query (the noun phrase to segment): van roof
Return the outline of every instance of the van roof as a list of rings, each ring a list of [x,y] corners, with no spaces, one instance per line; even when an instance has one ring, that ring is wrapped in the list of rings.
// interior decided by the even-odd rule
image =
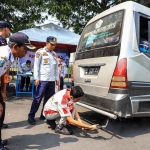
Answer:
[[[98,19],[103,17],[104,16],[105,16],[111,13],[124,9],[128,10],[132,10],[143,13],[144,14],[149,14],[150,16],[150,8],[147,7],[132,1],[126,1],[128,2],[124,2],[115,6],[111,8],[106,10],[92,18],[87,24],[86,26]]]

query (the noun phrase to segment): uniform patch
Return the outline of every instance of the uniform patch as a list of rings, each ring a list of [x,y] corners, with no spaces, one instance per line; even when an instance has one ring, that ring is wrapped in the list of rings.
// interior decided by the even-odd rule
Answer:
[[[48,59],[44,59],[44,63],[46,64],[50,62],[49,61]]]
[[[5,60],[4,59],[0,59],[0,67],[3,67],[5,63]]]
[[[36,52],[36,58],[40,58],[39,57],[41,53],[40,52]]]
[[[49,55],[45,52],[43,52],[43,56],[47,56]]]

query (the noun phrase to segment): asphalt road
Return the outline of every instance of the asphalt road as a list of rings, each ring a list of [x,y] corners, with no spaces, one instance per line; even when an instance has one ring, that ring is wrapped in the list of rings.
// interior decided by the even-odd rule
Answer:
[[[27,120],[27,116],[31,106],[32,98],[22,97],[17,98],[19,99],[13,98],[6,102],[7,109],[6,110],[6,116],[5,123],[9,123],[9,129],[2,129],[3,139],[9,139],[9,144],[6,146],[11,150],[59,150],[107,150],[150,150],[150,118],[145,118],[125,119],[121,121],[119,120],[109,120],[107,127],[104,129],[96,131],[83,131],[79,128],[73,127],[74,135],[68,135],[70,136],[56,134],[54,131],[49,128],[47,124],[43,123],[45,122],[39,119],[41,107],[40,108],[36,115],[36,120],[37,124],[34,126],[28,125]],[[84,121],[90,124],[97,123],[102,125],[105,124],[107,118],[104,117],[99,114],[84,108],[78,106],[77,108],[81,116]]]

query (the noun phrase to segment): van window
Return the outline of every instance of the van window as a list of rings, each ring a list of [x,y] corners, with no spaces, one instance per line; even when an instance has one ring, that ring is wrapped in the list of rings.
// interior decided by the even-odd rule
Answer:
[[[149,22],[150,22],[148,18],[146,17],[148,16],[143,17],[145,16],[140,16],[139,21],[140,19],[139,23],[140,21],[140,31],[139,36],[140,34],[140,38],[139,42],[140,40],[139,47],[140,51],[144,53],[150,53],[150,46],[149,42],[150,40],[148,36],[149,36],[150,32],[149,30],[150,28]]]
[[[116,44],[119,42],[121,29],[122,28],[123,14],[124,11],[122,10],[117,12],[116,12],[99,19],[96,21],[92,23],[86,27],[85,28],[82,34],[79,45],[78,46],[78,52],[82,52],[98,46],[99,47],[108,46]]]

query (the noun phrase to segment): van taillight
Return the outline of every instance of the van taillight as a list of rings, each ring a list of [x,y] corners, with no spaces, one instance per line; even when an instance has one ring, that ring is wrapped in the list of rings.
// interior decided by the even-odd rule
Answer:
[[[128,88],[127,79],[127,59],[125,58],[123,59],[121,59],[118,63],[115,69],[112,79],[110,87],[113,88]]]

